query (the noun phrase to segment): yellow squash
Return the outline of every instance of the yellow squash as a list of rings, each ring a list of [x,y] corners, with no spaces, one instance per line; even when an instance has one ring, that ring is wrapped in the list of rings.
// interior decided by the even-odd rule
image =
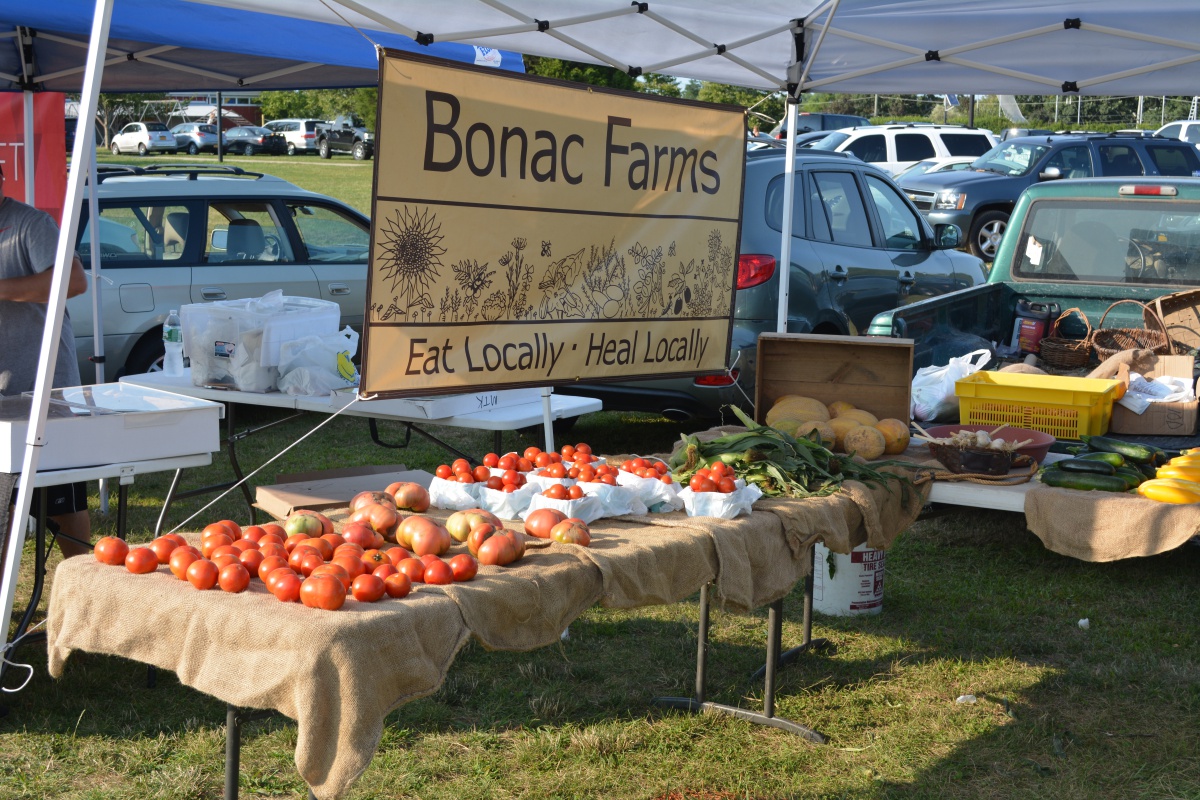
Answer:
[[[1144,482],[1137,487],[1137,493],[1143,497],[1159,502],[1178,504],[1187,504],[1200,503],[1200,484],[1172,479],[1153,479]]]
[[[1160,467],[1156,471],[1156,478],[1171,478],[1178,479],[1200,483],[1200,463],[1193,465],[1178,465],[1170,464]]]
[[[1167,463],[1171,465],[1190,466],[1200,467],[1200,454],[1186,454],[1170,459]]]

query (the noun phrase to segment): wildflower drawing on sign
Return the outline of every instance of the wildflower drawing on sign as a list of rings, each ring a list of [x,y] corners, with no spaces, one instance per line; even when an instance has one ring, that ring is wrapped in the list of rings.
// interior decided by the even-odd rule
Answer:
[[[429,321],[432,317],[433,302],[428,292],[442,265],[440,258],[446,251],[442,244],[441,226],[428,210],[411,209],[406,206],[386,220],[380,232],[384,251],[378,269],[390,292],[396,292],[386,310],[381,302],[372,308],[385,321],[394,317],[410,321]]]

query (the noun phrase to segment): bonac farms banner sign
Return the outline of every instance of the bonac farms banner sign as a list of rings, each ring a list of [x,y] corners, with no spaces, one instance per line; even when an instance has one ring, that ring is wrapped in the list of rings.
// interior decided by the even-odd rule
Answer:
[[[729,349],[743,179],[744,127],[742,110],[531,78],[389,52],[382,58],[371,263],[361,389],[363,395],[400,396],[460,392],[482,385],[515,387],[701,374],[724,370]]]

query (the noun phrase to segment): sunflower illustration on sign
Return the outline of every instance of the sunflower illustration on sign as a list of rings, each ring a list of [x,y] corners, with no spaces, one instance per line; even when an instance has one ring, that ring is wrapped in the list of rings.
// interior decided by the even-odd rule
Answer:
[[[442,245],[441,225],[429,210],[405,206],[383,222],[380,232],[383,251],[378,270],[381,278],[388,283],[389,291],[396,292],[394,303],[402,313],[417,306],[427,309],[434,307],[429,294],[430,285],[439,275],[439,268],[443,265],[440,259],[447,251]]]

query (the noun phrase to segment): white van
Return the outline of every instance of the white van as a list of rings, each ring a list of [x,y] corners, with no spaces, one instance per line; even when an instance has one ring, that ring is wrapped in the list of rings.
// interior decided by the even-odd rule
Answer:
[[[318,152],[316,128],[322,121],[315,119],[283,119],[266,122],[263,126],[271,131],[282,134],[287,142],[287,154],[292,155]]]

